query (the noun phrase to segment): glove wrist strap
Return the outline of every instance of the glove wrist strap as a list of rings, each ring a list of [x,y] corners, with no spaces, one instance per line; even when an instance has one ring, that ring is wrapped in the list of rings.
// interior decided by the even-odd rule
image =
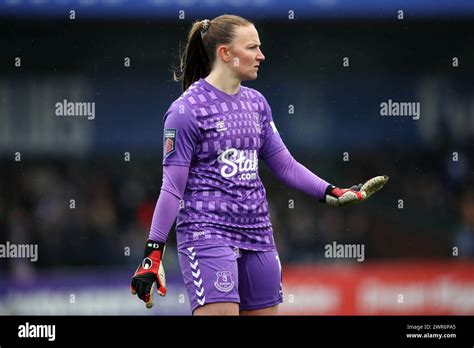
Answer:
[[[165,245],[166,244],[162,242],[158,242],[151,240],[147,240],[144,254],[144,258],[148,257],[151,253],[156,251],[160,251],[162,256],[164,253]]]
[[[331,195],[332,197],[332,190],[337,187],[331,184],[329,184],[325,191],[323,198],[319,201],[326,204],[326,195]]]

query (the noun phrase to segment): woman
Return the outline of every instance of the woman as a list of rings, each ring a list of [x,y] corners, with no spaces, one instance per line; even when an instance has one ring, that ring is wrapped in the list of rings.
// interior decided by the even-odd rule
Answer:
[[[224,15],[213,19],[195,22],[189,32],[187,45],[182,57],[179,79],[183,80],[183,93],[170,107],[164,117],[164,142],[163,183],[152,221],[151,231],[145,249],[144,259],[132,279],[131,291],[144,301],[149,309],[153,304],[153,288],[158,282],[158,294],[166,295],[165,277],[161,261],[168,233],[177,215],[176,227],[179,261],[194,315],[275,315],[282,300],[281,267],[274,241],[264,188],[258,173],[258,159],[264,160],[274,174],[289,186],[300,190],[332,205],[339,205],[363,200],[381,188],[386,181],[387,177],[376,177],[363,185],[343,190],[331,185],[294,160],[281,139],[272,118],[272,112],[264,96],[258,91],[241,85],[241,81],[257,79],[260,64],[265,60],[257,30],[251,22],[238,16]]]

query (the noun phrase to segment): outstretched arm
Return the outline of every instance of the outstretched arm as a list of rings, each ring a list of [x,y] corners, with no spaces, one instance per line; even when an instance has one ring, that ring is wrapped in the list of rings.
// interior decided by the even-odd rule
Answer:
[[[265,162],[273,173],[285,184],[290,187],[301,191],[317,198],[322,202],[336,206],[350,204],[365,200],[383,187],[388,180],[388,176],[378,176],[371,179],[363,184],[355,185],[348,189],[342,189],[328,183],[313,173],[295,160],[289,151],[286,148],[266,158]]]
[[[274,175],[286,185],[292,188],[299,190],[320,200],[324,200],[326,189],[331,185],[313,173],[311,171],[295,160],[286,147],[284,149],[269,157],[264,160]]]
[[[285,184],[315,197],[321,201],[331,205],[345,205],[363,201],[382,188],[384,184],[388,181],[388,176],[378,176],[373,178],[362,184],[356,185],[348,189],[342,189],[328,183],[313,173],[294,159],[284,144],[273,121],[271,109],[266,99],[262,96],[263,124],[262,130],[263,134],[263,144],[259,154],[260,158],[264,160],[272,172]]]

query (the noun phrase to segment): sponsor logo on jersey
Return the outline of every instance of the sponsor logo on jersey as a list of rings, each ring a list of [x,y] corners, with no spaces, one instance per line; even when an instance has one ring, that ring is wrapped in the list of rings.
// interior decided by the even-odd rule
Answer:
[[[239,150],[235,148],[229,148],[222,152],[218,158],[218,162],[221,163],[220,174],[225,178],[231,178],[238,174],[238,179],[243,180],[254,180],[257,178],[258,166],[258,156],[256,150]]]
[[[214,284],[216,288],[217,289],[222,292],[227,292],[231,291],[234,285],[232,274],[230,271],[218,271],[216,274],[217,278],[216,282]]]
[[[165,129],[164,132],[164,156],[166,157],[175,152],[176,150],[176,129]]]

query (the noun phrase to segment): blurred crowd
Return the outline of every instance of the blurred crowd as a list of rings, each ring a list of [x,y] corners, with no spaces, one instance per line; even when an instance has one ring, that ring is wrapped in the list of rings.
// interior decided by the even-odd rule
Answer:
[[[413,158],[408,154],[383,158],[378,153],[359,155],[358,165],[337,161],[328,157],[307,157],[294,153],[295,158],[314,172],[334,184],[343,187],[358,183],[369,176],[387,174],[391,178],[386,187],[372,199],[360,205],[339,208],[326,206],[315,199],[285,186],[274,178],[266,166],[260,165],[260,175],[266,188],[277,246],[283,263],[325,262],[324,247],[327,243],[365,243],[366,261],[386,259],[422,258],[427,259],[474,258],[474,194],[469,160],[473,155],[466,153],[456,162],[449,160],[449,153],[436,152],[416,153]],[[38,244],[40,256],[32,268],[90,267],[132,265],[142,255],[144,242],[147,238],[155,203],[160,191],[162,170],[160,165],[150,165],[151,161],[115,162],[106,159],[82,160],[43,160],[32,163],[5,161],[2,170],[3,183],[0,196],[0,221],[1,241],[22,244]],[[170,234],[168,248],[176,249],[174,226]],[[1,270],[8,269],[9,260],[2,260]],[[333,163],[318,171],[318,163]],[[460,255],[453,255],[454,246],[458,248]]]

